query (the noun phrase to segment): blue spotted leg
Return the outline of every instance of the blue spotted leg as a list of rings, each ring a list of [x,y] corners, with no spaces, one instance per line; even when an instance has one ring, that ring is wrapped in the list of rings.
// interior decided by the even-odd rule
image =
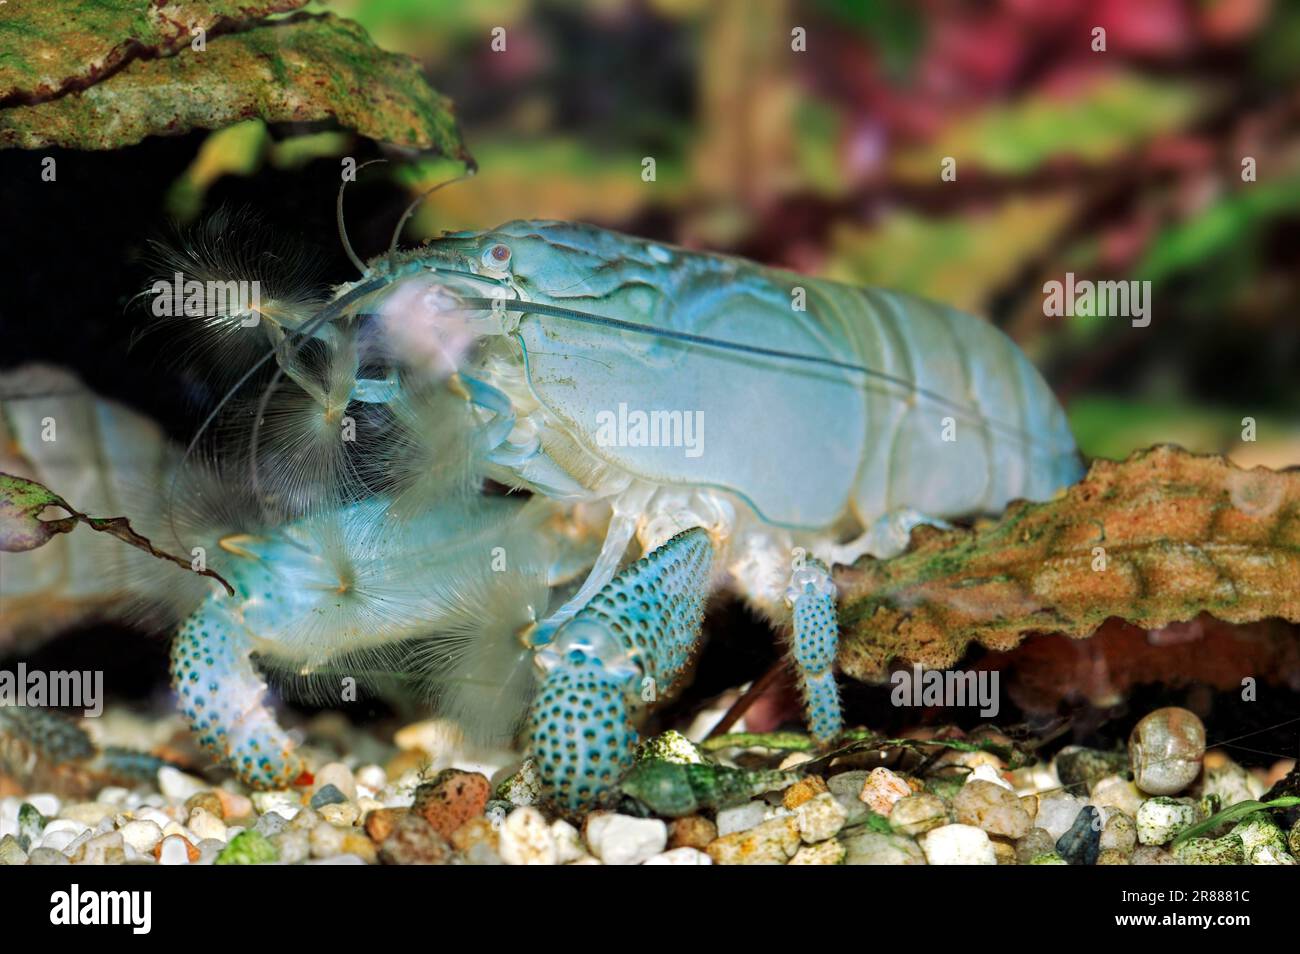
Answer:
[[[576,811],[615,785],[632,764],[637,735],[632,718],[643,708],[671,691],[688,666],[697,650],[714,549],[707,531],[694,528],[677,535],[614,577],[591,601],[558,629],[552,640],[538,651],[538,662],[547,673],[529,719],[532,753],[547,791],[556,802]]]
[[[305,763],[294,753],[292,740],[278,724],[265,699],[267,687],[252,662],[252,642],[244,616],[250,604],[248,580],[236,578],[236,598],[215,592],[183,623],[171,647],[172,680],[183,711],[204,748],[234,770],[241,780],[255,788],[283,788],[293,783],[305,770]],[[272,599],[268,581],[262,581],[268,590],[263,599]],[[249,576],[249,566],[241,576]]]
[[[806,725],[817,743],[824,744],[834,739],[842,730],[842,715],[838,691],[834,675],[834,663],[838,648],[839,636],[834,585],[824,564],[814,559],[809,559],[793,573],[787,593],[793,616],[793,655],[804,700]]]

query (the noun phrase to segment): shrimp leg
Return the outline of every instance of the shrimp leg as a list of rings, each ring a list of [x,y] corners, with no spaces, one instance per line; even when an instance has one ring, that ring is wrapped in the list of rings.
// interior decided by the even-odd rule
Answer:
[[[834,584],[825,565],[814,559],[809,560],[793,573],[786,597],[792,608],[793,624],[792,652],[804,700],[806,724],[817,743],[826,744],[842,730],[842,711],[833,669],[839,641]]]
[[[267,686],[252,663],[252,642],[245,626],[222,594],[210,596],[181,626],[170,650],[173,684],[179,696],[184,713],[201,744],[225,764],[230,765],[242,781],[257,789],[282,788],[292,784],[306,768],[286,731],[280,727],[265,700]]]
[[[559,803],[576,810],[610,788],[631,767],[637,736],[631,717],[643,704],[658,699],[661,687],[671,688],[688,667],[698,647],[705,601],[708,594],[713,550],[708,531],[698,528],[680,533],[614,577],[592,600],[559,628],[553,640],[538,653],[538,662],[547,672],[531,713],[530,734],[533,755],[548,793]]]

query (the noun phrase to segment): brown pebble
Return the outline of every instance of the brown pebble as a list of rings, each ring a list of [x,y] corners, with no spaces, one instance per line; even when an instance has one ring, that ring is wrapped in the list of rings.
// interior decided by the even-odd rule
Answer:
[[[1104,849],[1099,852],[1096,862],[1097,865],[1130,865],[1129,857],[1125,854],[1117,849]]]
[[[192,795],[185,803],[187,816],[192,813],[195,808],[202,808],[219,819],[225,819],[223,802],[214,790],[205,790]]]
[[[1019,863],[1015,846],[1010,842],[998,837],[989,837],[997,864],[1002,865],[1015,865]]]
[[[392,832],[401,818],[409,813],[409,809],[401,808],[382,808],[373,810],[367,814],[364,823],[366,834],[376,843],[383,842]]]
[[[448,863],[452,855],[451,845],[420,814],[408,813],[400,818],[388,836],[379,846],[378,857],[384,864],[399,865],[439,865]]]
[[[490,782],[485,775],[454,769],[441,771],[432,781],[418,785],[412,810],[425,818],[444,839],[448,837],[469,820],[483,814],[491,792]]]
[[[785,808],[792,810],[820,794],[825,793],[829,791],[826,783],[820,775],[808,775],[786,789],[783,795],[783,803]]]
[[[467,853],[476,845],[487,843],[495,853],[498,847],[499,837],[497,829],[489,819],[483,816],[479,816],[469,820],[456,829],[451,835],[450,840],[453,848],[462,854]]]
[[[717,825],[708,818],[696,815],[675,819],[670,825],[669,830],[668,849],[687,847],[703,850],[718,837]]]
[[[403,750],[396,754],[384,767],[389,781],[397,781],[407,772],[413,770],[419,771],[426,767],[429,761],[429,755],[423,751],[415,750]]]

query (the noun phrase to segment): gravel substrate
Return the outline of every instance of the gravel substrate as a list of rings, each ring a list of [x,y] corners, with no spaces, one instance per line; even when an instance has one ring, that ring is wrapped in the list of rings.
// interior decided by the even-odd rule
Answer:
[[[530,763],[467,751],[457,729],[439,720],[412,724],[397,733],[391,747],[334,722],[336,761],[322,748],[310,783],[290,790],[251,792],[230,779],[216,784],[169,766],[159,770],[153,785],[104,787],[90,800],[63,799],[51,792],[8,794],[0,800],[0,864],[987,864],[1295,864],[1300,850],[1300,821],[1288,826],[1286,813],[1257,811],[1175,844],[1179,835],[1223,808],[1258,798],[1295,763],[1279,762],[1268,771],[1246,770],[1218,751],[1204,752],[1204,729],[1186,709],[1153,712],[1135,729],[1128,754],[1069,747],[1048,763],[1012,769],[994,752],[938,748],[914,758],[919,750],[855,753],[834,760],[760,747],[715,749],[706,755],[674,732],[644,746],[640,785],[657,784],[641,802],[628,794],[643,791],[630,781],[608,808],[575,817],[552,811],[541,800]],[[138,743],[159,743],[167,728],[140,722],[133,726]],[[357,751],[373,759],[337,757],[337,751]]]

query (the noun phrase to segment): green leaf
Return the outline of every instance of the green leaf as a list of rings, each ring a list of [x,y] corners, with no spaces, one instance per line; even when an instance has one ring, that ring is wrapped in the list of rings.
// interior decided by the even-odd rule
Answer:
[[[300,14],[288,19],[263,23],[241,32],[209,37],[203,52],[186,48],[176,56],[135,60],[97,84],[50,100],[0,110],[0,147],[112,149],[134,144],[147,136],[179,134],[197,128],[218,129],[256,117],[268,122],[314,122],[332,120],[371,139],[472,162],[462,143],[450,102],[427,85],[418,64],[409,57],[380,50],[358,24],[329,15],[315,16]]]
[[[1287,808],[1300,804],[1300,796],[1286,796],[1267,802],[1250,800],[1237,803],[1213,815],[1179,834],[1171,843],[1171,850],[1194,838],[1200,837],[1226,823],[1239,820],[1262,810]]]
[[[1131,149],[1158,136],[1181,128],[1202,112],[1210,97],[1195,85],[1142,77],[1134,74],[1108,73],[1068,94],[1035,93],[1010,104],[994,106],[953,124],[931,144],[900,154],[895,165],[899,176],[918,181],[934,181],[943,156],[958,157],[958,161],[998,175],[1025,175],[1053,159],[1068,157],[1088,166],[1113,161]]]

